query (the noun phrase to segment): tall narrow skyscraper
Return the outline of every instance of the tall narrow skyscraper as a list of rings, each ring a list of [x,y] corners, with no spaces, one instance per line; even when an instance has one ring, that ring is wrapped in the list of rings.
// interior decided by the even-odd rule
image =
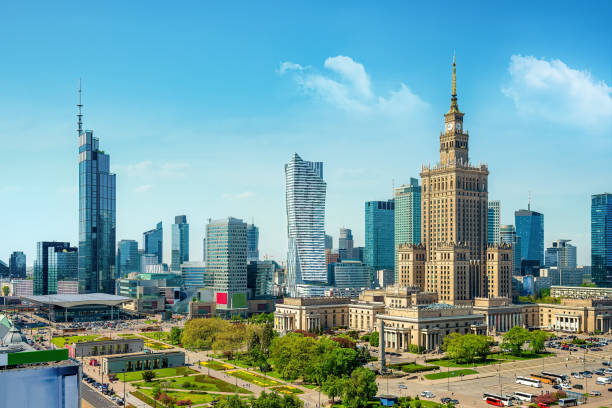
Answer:
[[[189,262],[189,225],[186,219],[186,215],[179,215],[175,217],[175,222],[172,226],[172,239],[171,262],[171,270],[176,271],[181,271],[180,265],[185,262]]]
[[[365,203],[365,240],[364,263],[375,271],[385,269],[394,269],[395,245],[394,247],[395,207],[394,200],[386,201],[370,201]]]
[[[517,236],[521,241],[521,262],[530,261],[534,262],[538,260],[540,266],[544,265],[544,215],[538,212],[530,210],[530,205],[528,205],[528,209],[515,211],[515,223]]]
[[[83,130],[82,126],[81,99],[81,90],[79,85],[78,121],[79,155],[79,239],[78,262],[79,293],[114,293],[114,279],[116,236],[116,175],[110,172],[110,156],[103,151],[99,149],[99,139],[94,137],[92,130]]]
[[[487,225],[488,231],[487,236],[488,244],[500,244],[500,200],[492,200],[488,202],[488,214]]]
[[[258,247],[259,241],[259,228],[253,224],[247,224],[247,262],[254,262],[259,260],[259,251]]]
[[[327,269],[325,259],[325,206],[326,184],[323,178],[323,162],[305,162],[296,152],[285,166],[286,188],[286,204],[288,229],[287,290],[291,296],[303,295],[309,296],[309,285],[327,285]]]
[[[394,221],[395,225],[394,229],[395,261],[395,283],[400,282],[399,277],[398,262],[398,247],[405,244],[412,245],[421,243],[421,189],[416,178],[410,178],[410,184],[401,186],[394,189],[394,202],[395,210]]]
[[[156,255],[160,265],[163,261],[163,232],[162,221],[156,224],[156,228],[143,233],[143,239],[144,253],[148,255]]]
[[[592,195],[591,202],[591,262],[592,280],[596,285],[604,287],[612,287],[612,194],[608,193]]]

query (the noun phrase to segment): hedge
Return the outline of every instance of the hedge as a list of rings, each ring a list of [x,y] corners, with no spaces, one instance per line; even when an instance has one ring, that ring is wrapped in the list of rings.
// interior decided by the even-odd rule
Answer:
[[[439,366],[431,365],[425,366],[413,363],[408,363],[410,364],[394,364],[389,366],[392,368],[399,369],[404,372],[409,373],[414,373],[428,371],[436,370],[440,368]]]

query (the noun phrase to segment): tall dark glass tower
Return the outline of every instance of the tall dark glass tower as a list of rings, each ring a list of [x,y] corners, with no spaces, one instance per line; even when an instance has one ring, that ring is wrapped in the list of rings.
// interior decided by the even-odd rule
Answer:
[[[592,280],[597,286],[608,287],[612,287],[612,194],[608,193],[592,195],[591,214],[591,260]]]
[[[171,270],[176,271],[181,271],[180,265],[189,261],[189,225],[187,222],[186,215],[179,215],[175,217],[175,222],[172,226],[172,239],[171,262]]]
[[[79,150],[79,240],[78,263],[79,293],[94,293],[98,292],[114,294],[114,283],[113,279],[115,263],[116,229],[116,176],[110,172],[110,156],[103,151],[99,149],[99,140],[93,136],[93,131],[82,129],[81,98],[81,90],[79,85],[78,122]]]
[[[544,263],[544,214],[531,210],[529,205],[527,210],[521,210],[515,211],[515,216],[516,236],[521,238],[521,261],[538,261],[541,267]]]
[[[156,228],[143,233],[143,239],[144,253],[150,255],[156,255],[159,264],[163,263],[163,228],[161,220],[160,222],[156,224]]]

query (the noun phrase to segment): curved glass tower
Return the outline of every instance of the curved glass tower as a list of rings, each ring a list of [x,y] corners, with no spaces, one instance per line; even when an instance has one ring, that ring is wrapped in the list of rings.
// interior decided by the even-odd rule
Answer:
[[[323,178],[323,162],[305,162],[296,152],[285,166],[286,186],[286,203],[288,232],[287,288],[290,296],[298,296],[298,290],[301,286],[305,291],[299,290],[300,294],[308,295],[308,285],[322,286],[327,284],[327,271],[325,259],[325,231],[324,227],[326,184]]]

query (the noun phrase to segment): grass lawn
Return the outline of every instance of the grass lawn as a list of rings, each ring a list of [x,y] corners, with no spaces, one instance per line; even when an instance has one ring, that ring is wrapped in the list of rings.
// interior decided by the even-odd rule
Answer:
[[[283,380],[281,373],[273,369],[272,371],[269,371],[265,373],[266,376],[271,377],[278,379]],[[258,369],[255,370],[262,375],[265,375]]]
[[[440,367],[436,365],[427,365],[427,366],[414,363],[406,363],[404,364],[394,364],[389,366],[394,369],[400,370],[407,373],[414,373],[426,371],[430,371],[435,370]]]
[[[141,338],[141,337],[135,334],[128,333],[124,333],[122,334],[118,334],[119,337],[129,339]]]
[[[286,394],[295,394],[295,395],[304,393],[303,392],[303,391],[295,387],[287,385],[283,385],[283,386],[272,387],[271,390]]]
[[[454,360],[445,359],[433,360],[429,360],[426,362],[433,364],[443,367],[459,367],[457,368],[466,367],[470,367],[488,365],[494,364],[498,363],[498,360],[494,358],[489,358],[486,360],[478,360],[473,363],[458,363]]]
[[[149,324],[160,323],[156,320],[153,320],[149,319],[150,320],[145,320],[144,324],[145,322],[145,324]]]
[[[520,356],[514,356],[510,354],[502,353],[493,353],[495,354],[490,354],[486,360],[477,360],[473,363],[457,363],[456,361],[447,359],[432,360],[428,360],[428,363],[434,364],[443,367],[469,367],[482,366],[520,360],[526,360],[554,356],[554,353],[541,353],[537,354],[533,353],[524,353]]]
[[[172,347],[159,342],[152,341],[148,341],[144,343],[145,348],[148,348],[156,350],[162,350],[171,349]]]
[[[197,404],[201,404],[210,402],[218,398],[218,395],[203,393],[193,392],[195,393],[187,392],[183,392],[168,391],[166,394],[179,400],[191,400],[193,405]],[[146,394],[148,397],[153,398],[153,391],[150,389],[142,389],[138,390]],[[158,401],[158,405],[163,405]]]
[[[243,388],[234,385],[219,379],[200,374],[186,377],[180,377],[156,380],[149,382],[140,381],[132,384],[135,386],[151,388],[158,386],[162,383],[168,383],[168,388],[172,389],[208,391],[209,392],[236,392],[246,394],[250,394],[251,392]]]
[[[94,341],[102,336],[99,335],[75,335],[77,336],[57,337],[53,337],[51,341],[55,346],[62,348],[67,344],[75,343],[79,342]]]
[[[269,377],[265,378],[260,375],[251,373],[244,370],[236,370],[228,372],[229,375],[233,376],[248,382],[264,387],[278,386],[282,384],[274,380]]]
[[[169,332],[157,331],[159,332],[144,332],[140,334],[140,335],[148,338],[153,340],[157,340],[167,342],[171,341],[170,340],[170,336]]]
[[[187,367],[176,367],[172,368],[166,368],[151,370],[156,373],[156,378],[161,378],[177,376],[181,376],[185,374],[192,374],[197,373],[196,371]],[[135,371],[126,373],[125,378],[127,382],[136,381],[142,380],[142,373],[145,371]],[[123,373],[119,373],[116,377],[123,382],[124,377]]]
[[[464,375],[477,374],[478,372],[474,370],[470,369],[462,369],[460,370],[455,370],[448,372],[442,372],[431,374],[426,374],[424,377],[428,379],[433,380],[451,377],[456,377],[462,375]]]
[[[230,364],[226,364],[213,360],[211,361],[204,361],[200,362],[200,365],[204,367],[208,367],[214,370],[221,371],[227,370],[230,369],[234,369],[234,366],[228,365]]]
[[[302,384],[303,387],[310,389],[316,389],[319,387],[315,384]]]
[[[551,357],[555,355],[554,353],[524,353],[520,356],[515,356],[510,354],[500,353],[496,353],[489,356],[496,359],[509,361],[524,360],[534,359],[547,357]],[[504,362],[506,361],[501,361]]]
[[[236,359],[223,359],[226,361],[231,364],[244,368],[249,368],[254,367],[245,361],[238,358],[234,358]]]

